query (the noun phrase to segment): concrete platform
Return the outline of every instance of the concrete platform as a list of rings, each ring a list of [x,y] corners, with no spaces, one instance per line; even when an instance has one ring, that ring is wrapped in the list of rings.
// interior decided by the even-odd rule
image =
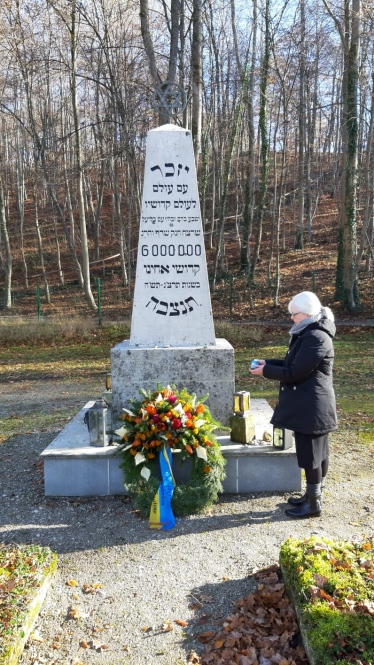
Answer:
[[[41,454],[44,464],[45,496],[95,496],[122,495],[127,493],[124,485],[123,472],[119,467],[121,460],[116,454],[118,450],[118,446],[96,447],[90,445],[88,430],[84,422],[85,411],[93,405],[94,401],[90,401],[84,407]],[[301,487],[301,472],[297,465],[295,448],[279,451],[269,444],[245,445],[231,442],[229,435],[217,436],[226,461],[226,478],[223,484],[225,493],[240,493],[270,491],[299,491]],[[251,404],[251,412],[256,418],[256,438],[261,439],[265,429],[271,432],[270,420],[272,412],[270,405],[264,400],[252,399]],[[181,465],[176,454],[173,458],[173,472],[177,483],[185,482],[189,473],[188,464]]]

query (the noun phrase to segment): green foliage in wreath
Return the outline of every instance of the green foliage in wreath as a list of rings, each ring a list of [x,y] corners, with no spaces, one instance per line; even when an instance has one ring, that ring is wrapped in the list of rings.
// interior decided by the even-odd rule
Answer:
[[[217,500],[219,493],[223,491],[222,482],[225,476],[224,469],[225,461],[213,432],[217,428],[224,429],[213,417],[204,402],[208,395],[198,399],[195,394],[189,394],[185,389],[178,391],[174,385],[163,387],[158,384],[156,392],[141,390],[142,401],[131,400],[132,409],[124,409],[124,425],[117,432],[123,439],[125,443],[120,453],[122,460],[121,467],[124,471],[125,483],[134,506],[143,516],[148,516],[154,498],[160,484],[159,461],[159,453],[165,445],[180,455],[182,461],[191,460],[192,466],[188,483],[175,486],[172,502],[173,513],[177,516],[203,512]]]

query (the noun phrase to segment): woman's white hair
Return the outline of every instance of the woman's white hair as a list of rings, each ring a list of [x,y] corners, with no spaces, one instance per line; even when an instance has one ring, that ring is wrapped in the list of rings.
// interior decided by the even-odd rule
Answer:
[[[301,312],[313,316],[322,315],[334,322],[334,317],[333,313],[329,307],[323,307],[318,297],[313,292],[305,291],[294,296],[289,303],[288,308],[289,312]]]

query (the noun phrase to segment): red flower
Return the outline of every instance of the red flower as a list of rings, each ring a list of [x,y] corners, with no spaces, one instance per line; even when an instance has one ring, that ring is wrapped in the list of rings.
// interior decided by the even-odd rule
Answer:
[[[182,423],[180,419],[176,418],[175,418],[172,423],[172,427],[175,429],[179,429],[181,427]]]
[[[170,404],[174,404],[177,399],[178,398],[174,395],[170,395],[168,398],[168,400]]]
[[[160,421],[160,416],[157,414],[153,414],[155,415],[152,415],[153,422],[156,423]]]

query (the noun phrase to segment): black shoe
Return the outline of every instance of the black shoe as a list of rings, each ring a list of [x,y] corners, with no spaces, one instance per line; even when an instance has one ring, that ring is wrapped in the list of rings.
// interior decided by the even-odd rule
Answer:
[[[305,494],[299,497],[292,497],[292,496],[288,498],[288,503],[294,506],[299,506],[305,503],[307,499],[306,494],[307,493],[303,493]]]
[[[301,519],[321,515],[322,509],[320,497],[311,497],[307,496],[306,500],[303,504],[298,506],[293,509],[288,509],[285,511],[288,516],[295,518]]]

